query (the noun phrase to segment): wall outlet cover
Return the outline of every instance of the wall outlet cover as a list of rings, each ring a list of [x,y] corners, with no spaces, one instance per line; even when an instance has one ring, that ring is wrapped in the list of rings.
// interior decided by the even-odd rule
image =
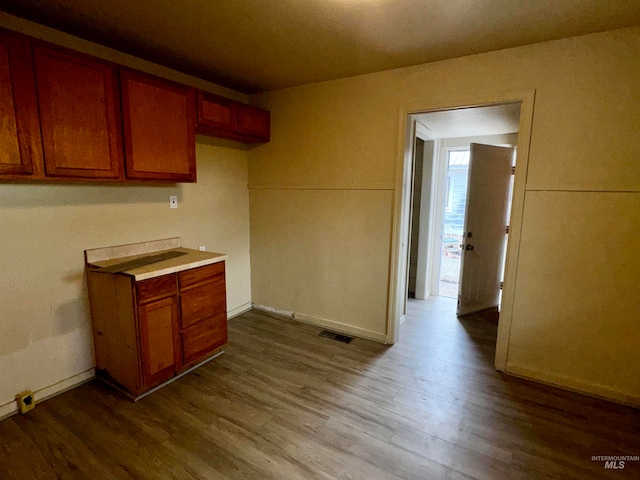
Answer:
[[[20,413],[24,414],[35,408],[35,400],[33,392],[29,391],[30,390],[26,390],[16,395],[16,399]]]

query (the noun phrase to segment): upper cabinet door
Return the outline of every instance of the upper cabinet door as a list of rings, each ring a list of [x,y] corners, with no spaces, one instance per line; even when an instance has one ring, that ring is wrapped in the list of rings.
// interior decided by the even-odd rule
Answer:
[[[35,86],[33,78],[33,69],[30,44],[27,38],[10,32],[0,32],[0,174],[31,175],[42,163],[42,152]]]
[[[214,95],[208,95],[198,91],[197,100],[198,125],[203,125],[214,128],[232,132],[238,132],[237,111],[237,101]]]
[[[46,175],[61,177],[100,178],[117,178],[122,176],[122,144],[119,126],[119,114],[117,90],[117,75],[114,65],[83,55],[44,46],[36,45],[34,49],[36,76]]]
[[[126,178],[187,182],[196,181],[195,142],[195,93],[192,88],[172,83],[137,72],[121,71],[122,104],[124,128],[126,167]]]
[[[238,129],[239,133],[257,138],[268,142],[270,138],[270,112],[246,105],[240,104],[238,107]]]

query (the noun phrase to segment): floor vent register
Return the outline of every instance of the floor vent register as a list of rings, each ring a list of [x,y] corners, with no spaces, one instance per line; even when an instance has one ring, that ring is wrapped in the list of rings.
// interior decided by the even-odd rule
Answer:
[[[331,339],[340,342],[347,344],[349,344],[353,339],[353,337],[348,336],[327,330],[323,330],[323,331],[319,333],[319,336]]]

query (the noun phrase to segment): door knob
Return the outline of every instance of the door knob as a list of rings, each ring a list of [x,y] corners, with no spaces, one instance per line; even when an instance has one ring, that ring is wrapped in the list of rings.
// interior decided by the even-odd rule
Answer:
[[[467,244],[466,246],[466,250],[470,251],[473,250],[474,250],[474,246],[470,244]]]

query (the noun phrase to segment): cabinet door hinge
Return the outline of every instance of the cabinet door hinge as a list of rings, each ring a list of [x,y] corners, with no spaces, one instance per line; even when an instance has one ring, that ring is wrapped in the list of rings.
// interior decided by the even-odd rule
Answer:
[[[503,282],[501,282],[500,284],[500,288],[502,291],[503,287]]]
[[[509,226],[506,226],[506,234],[509,234]]]
[[[514,175],[515,173],[515,168],[517,167],[513,166],[512,165],[511,174]]]

